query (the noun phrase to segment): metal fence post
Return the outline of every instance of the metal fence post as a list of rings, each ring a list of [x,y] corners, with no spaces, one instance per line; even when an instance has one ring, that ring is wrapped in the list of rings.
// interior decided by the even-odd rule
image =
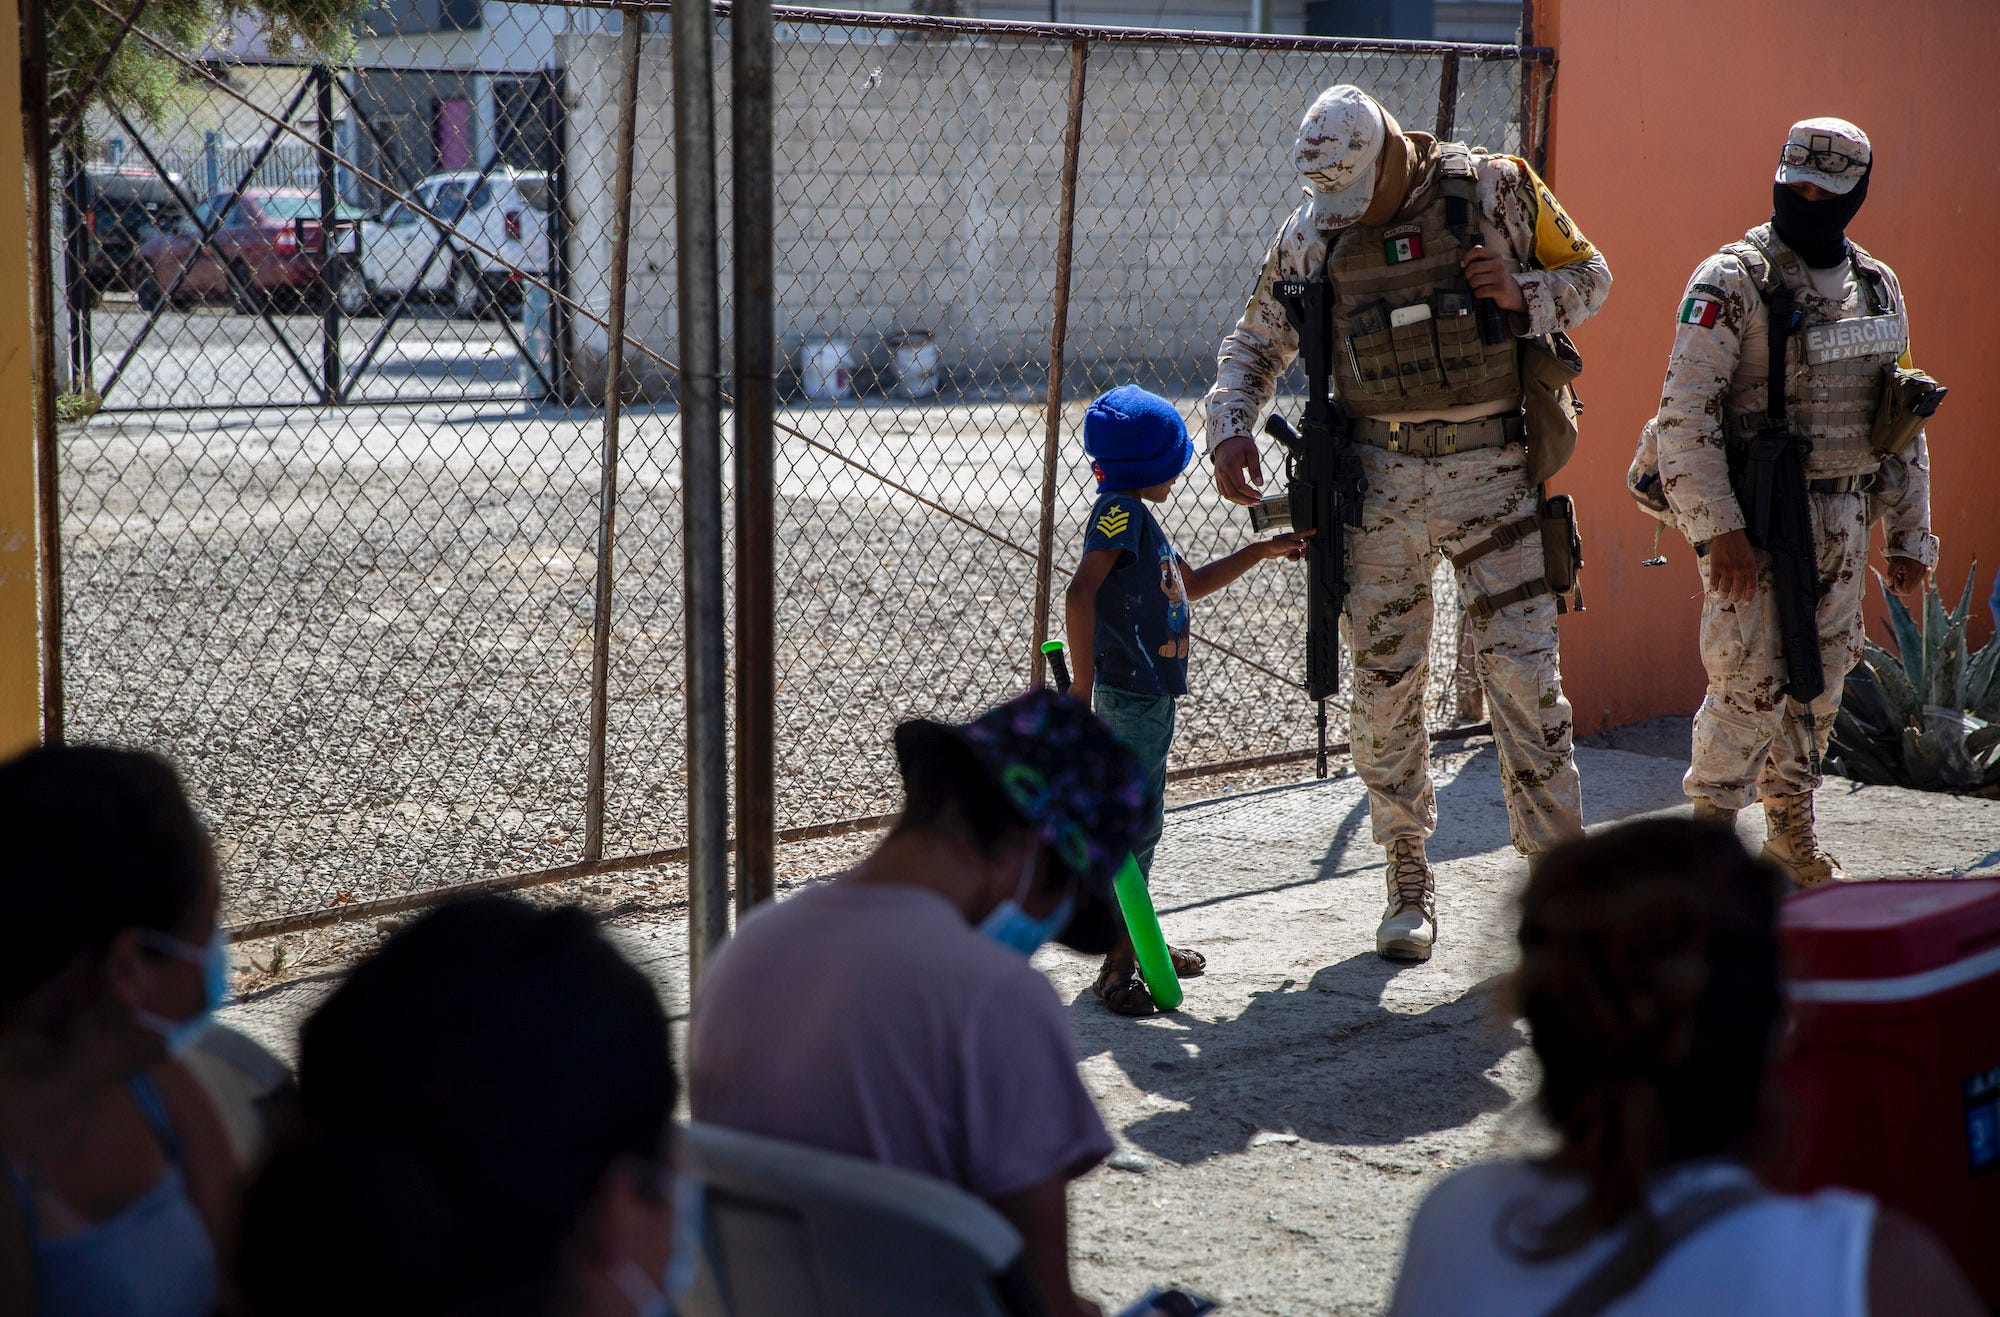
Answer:
[[[313,68],[317,104],[316,159],[320,214],[321,254],[321,368],[321,404],[334,405],[344,397],[341,364],[342,311],[339,303],[336,258],[333,248],[338,205],[333,128],[333,82],[331,70],[323,64]],[[355,258],[358,264],[360,235],[357,228]]]
[[[1460,59],[1455,53],[1443,57],[1440,79],[1439,101],[1436,119],[1436,134],[1439,141],[1455,141],[1457,105],[1460,79]]]
[[[38,536],[42,585],[41,596],[42,733],[45,744],[61,744],[64,738],[63,608],[56,394],[56,375],[50,175],[51,142],[48,93],[47,12],[42,0],[24,0],[21,7],[22,81],[26,159],[31,307],[34,319],[35,423],[37,448]]]
[[[739,914],[774,895],[776,828],[775,773],[774,369],[775,365],[774,254],[773,226],[775,201],[772,132],[774,38],[771,0],[736,0],[731,11],[735,473],[736,495],[736,904]]]
[[[1049,633],[1054,522],[1055,487],[1063,401],[1063,375],[1071,276],[1076,183],[1089,42],[1078,38],[1071,46],[1071,62],[1051,324],[1047,406],[1037,547],[1030,685],[1039,686],[1045,679],[1046,664],[1041,648]]]
[[[221,135],[213,130],[204,133],[203,159],[204,181],[204,197],[213,195],[220,191],[222,186]]]
[[[88,218],[92,210],[84,163],[72,146],[65,144],[60,152],[64,185],[62,214],[65,260],[64,296],[69,335],[70,392],[83,393],[94,385],[93,289],[90,278],[90,249],[95,236]]]
[[[721,499],[720,352],[712,43],[715,14],[711,3],[676,5],[672,12],[672,81],[674,101],[684,585],[686,614],[686,710],[689,820],[690,996],[699,981],[710,954],[728,933],[728,768],[725,677],[726,645]],[[626,22],[637,22],[640,15],[628,9]]]
[[[615,544],[633,159],[643,14],[629,9],[622,12],[609,282],[603,430],[599,496],[599,527],[595,582],[583,858],[589,864],[602,858],[605,809],[606,744],[608,725],[608,675],[612,624],[614,548]]]
[[[1537,59],[1528,62],[1523,72],[1524,83],[1532,84],[1533,92],[1528,98],[1528,122],[1523,129],[1523,150],[1538,172],[1545,174],[1548,168],[1548,132],[1556,67],[1552,60]]]
[[[1462,722],[1476,722],[1483,716],[1483,696],[1477,672],[1473,639],[1462,610],[1459,617],[1459,632],[1455,648],[1452,684],[1455,717]],[[1460,88],[1460,56],[1448,53],[1442,60],[1436,127],[1437,139],[1444,141],[1455,140],[1456,114]]]
[[[554,359],[548,383],[555,389],[556,401],[568,406],[575,398],[571,368],[572,357],[571,318],[569,307],[571,258],[569,245],[573,228],[571,220],[569,182],[569,121],[567,113],[567,78],[562,70],[547,72],[550,89],[545,101],[548,124],[548,139],[553,158],[550,162],[551,193],[548,246],[549,258],[548,278],[552,293],[550,334]]]
[[[1538,120],[1545,103],[1540,93],[1544,81],[1542,59],[1526,57],[1526,48],[1534,46],[1536,37],[1536,13],[1534,0],[1522,0],[1522,15],[1518,42],[1524,53],[1519,65],[1520,87],[1519,101],[1520,153],[1540,173],[1546,173],[1546,156],[1545,141],[1538,141]]]

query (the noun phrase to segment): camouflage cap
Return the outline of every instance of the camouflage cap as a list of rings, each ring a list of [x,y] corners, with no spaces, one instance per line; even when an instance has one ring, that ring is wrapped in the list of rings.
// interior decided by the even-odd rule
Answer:
[[[1323,229],[1351,224],[1367,210],[1375,185],[1374,167],[1389,136],[1400,131],[1378,103],[1356,86],[1342,83],[1325,89],[1315,100],[1303,118],[1295,143],[1295,166],[1307,181],[1315,219]]]
[[[1798,122],[1790,130],[1775,181],[1784,184],[1810,182],[1838,195],[1850,192],[1868,172],[1872,161],[1872,148],[1866,133],[1851,122],[1832,117],[1817,117]]]

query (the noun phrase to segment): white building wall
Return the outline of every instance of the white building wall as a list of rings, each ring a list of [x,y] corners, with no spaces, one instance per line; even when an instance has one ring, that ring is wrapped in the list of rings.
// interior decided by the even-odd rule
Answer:
[[[557,7],[489,0],[482,7],[482,26],[472,30],[358,36],[355,63],[366,66],[435,67],[465,70],[526,71],[550,67],[561,33],[579,25],[597,27],[597,15],[591,11],[572,11]]]

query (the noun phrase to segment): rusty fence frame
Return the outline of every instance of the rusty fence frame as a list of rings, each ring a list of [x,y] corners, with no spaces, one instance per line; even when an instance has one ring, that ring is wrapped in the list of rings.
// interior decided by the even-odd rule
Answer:
[[[1088,95],[1088,64],[1093,47],[1145,46],[1190,49],[1236,49],[1300,53],[1423,56],[1441,61],[1440,91],[1435,126],[1447,134],[1455,129],[1462,63],[1511,63],[1521,66],[1520,134],[1524,152],[1539,169],[1545,165],[1548,111],[1555,70],[1554,50],[1528,44],[1509,46],[1105,27],[770,6],[751,0],[765,24],[873,30],[933,37],[1035,39],[1069,48],[1070,75],[1065,117],[1056,280],[1050,296],[1049,383],[1036,543],[1025,545],[925,495],[792,424],[771,417],[769,392],[752,404],[763,414],[753,420],[837,460],[899,495],[1035,562],[1034,635],[1038,642],[1047,635],[1052,590],[1056,454],[1062,398],[1079,148]],[[601,855],[605,800],[605,688],[608,666],[611,564],[617,537],[608,494],[596,550],[598,579],[591,680],[592,704],[583,856],[571,863],[489,879],[444,884],[391,897],[354,902],[237,923],[228,929],[231,940],[242,941],[300,932],[420,909],[472,894],[509,891],[579,878],[689,860],[689,845],[622,855]],[[498,258],[447,219],[418,204],[399,179],[386,179],[337,153],[323,132],[311,137],[243,97],[202,65],[146,31],[142,22],[145,0],[126,10],[101,0],[85,0],[118,23],[118,40],[135,39],[179,60],[194,80],[206,83],[272,123],[272,140],[285,133],[305,143],[331,166],[343,168],[475,252]],[[613,288],[605,315],[590,310],[552,270],[540,275],[522,272],[521,283],[547,291],[558,317],[595,324],[606,330],[615,362],[628,351],[679,378],[682,366],[626,329],[622,286]],[[767,857],[773,846],[878,829],[892,821],[893,815],[861,816],[778,830],[768,803],[754,814],[757,834],[729,835],[724,819],[720,847]],[[1305,762],[1324,752],[1347,752],[1343,744],[1188,766],[1170,772],[1170,780],[1181,780]],[[527,0],[546,7],[620,12],[629,31],[648,15],[672,15],[670,0]],[[61,636],[59,624],[44,627],[45,681],[53,692],[48,739],[61,740]],[[738,745],[738,768],[770,763],[773,721],[766,709],[743,721],[756,744]],[[752,564],[754,580],[738,582],[738,600],[767,611],[774,596],[770,555],[761,553]],[[622,177],[629,195],[631,132],[637,79],[627,76],[620,87]],[[605,401],[603,446],[609,482],[614,482],[620,408],[615,387]],[[771,650],[766,640],[753,657],[764,666],[748,699],[738,691],[738,718],[774,689]],[[1204,646],[1283,684],[1302,685],[1228,645],[1197,634]],[[737,900],[743,906],[768,896],[768,879],[757,875],[766,860],[739,870]],[[54,479],[43,481],[41,511],[45,527],[58,526],[61,513]],[[1432,742],[1459,740],[1491,731],[1486,723],[1471,723],[1432,733]],[[626,269],[630,223],[613,228],[613,271]],[[51,135],[46,150],[30,153],[31,171],[38,171],[46,197],[50,154],[60,143]],[[46,293],[35,333],[44,350],[53,342],[52,311]],[[725,0],[701,8],[708,21],[730,17],[736,6]],[[53,452],[54,416],[40,408],[46,451]],[[370,400],[332,397],[319,405],[332,407],[377,405]],[[738,401],[711,370],[719,403],[734,405]],[[1036,644],[1028,677],[1040,680],[1042,659]],[[708,617],[700,625],[713,629],[726,620]],[[552,256],[551,266],[567,266],[566,256]],[[59,623],[60,598],[49,609]],[[712,764],[704,772],[728,771]],[[45,579],[60,580],[56,569]]]

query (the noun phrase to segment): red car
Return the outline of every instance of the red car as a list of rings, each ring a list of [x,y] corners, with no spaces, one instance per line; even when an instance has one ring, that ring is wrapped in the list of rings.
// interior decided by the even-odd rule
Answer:
[[[320,197],[315,189],[283,188],[246,189],[232,206],[227,193],[211,196],[195,213],[159,230],[140,244],[133,256],[133,282],[141,305],[152,310],[172,291],[173,303],[232,300],[239,312],[253,313],[280,299],[303,302],[319,297],[326,285],[322,272],[326,247],[320,225]],[[209,245],[199,243],[199,234],[217,210],[229,206]],[[359,215],[344,205],[337,213],[336,235]],[[231,270],[239,277],[232,288]]]

